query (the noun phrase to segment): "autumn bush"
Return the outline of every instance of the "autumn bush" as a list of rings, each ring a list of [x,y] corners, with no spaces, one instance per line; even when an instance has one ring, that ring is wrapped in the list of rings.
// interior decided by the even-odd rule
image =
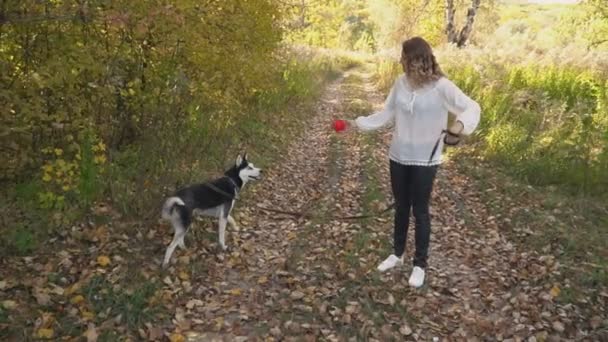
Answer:
[[[3,184],[2,223],[15,229],[35,231],[70,222],[98,200],[110,202],[125,214],[155,218],[160,200],[177,186],[219,173],[237,152],[246,148],[260,154],[260,159],[268,159],[279,150],[267,144],[281,145],[293,131],[285,127],[305,119],[306,111],[296,107],[308,103],[318,94],[321,84],[353,63],[349,57],[291,48],[282,43],[281,8],[271,0],[237,1],[139,1],[42,2],[27,0],[3,5],[0,27],[0,159],[0,180]],[[24,233],[12,240],[31,241],[33,237]],[[18,212],[40,209],[26,217]]]

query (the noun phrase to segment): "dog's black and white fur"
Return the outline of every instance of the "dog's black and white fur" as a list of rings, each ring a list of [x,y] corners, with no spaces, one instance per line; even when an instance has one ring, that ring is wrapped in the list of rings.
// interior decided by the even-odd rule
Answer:
[[[236,222],[230,214],[239,192],[248,181],[258,179],[262,171],[247,160],[247,153],[242,158],[240,154],[236,159],[235,165],[225,172],[224,176],[207,183],[196,184],[179,190],[165,201],[162,211],[162,218],[171,222],[174,230],[174,238],[167,248],[162,266],[167,266],[176,247],[185,248],[184,238],[192,221],[193,215],[199,214],[219,218],[219,244],[222,249],[226,250],[225,237],[225,231],[227,223],[236,228]]]

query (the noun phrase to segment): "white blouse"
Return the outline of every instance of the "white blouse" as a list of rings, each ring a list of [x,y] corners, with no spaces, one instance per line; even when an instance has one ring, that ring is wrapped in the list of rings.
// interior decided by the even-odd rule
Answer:
[[[455,114],[457,120],[461,121],[464,127],[462,134],[467,135],[471,134],[477,126],[480,118],[480,106],[466,95],[452,82],[446,78],[443,78],[417,89],[412,88],[403,73],[395,82],[387,98],[382,111],[366,117],[358,117],[355,121],[358,128],[363,131],[370,131],[378,129],[393,123],[395,127],[389,152],[389,158],[398,163],[406,165],[439,165],[442,161],[443,138],[440,139],[439,145],[433,157],[429,162],[434,147],[437,141],[442,135],[442,130],[447,129],[448,117],[448,112]]]

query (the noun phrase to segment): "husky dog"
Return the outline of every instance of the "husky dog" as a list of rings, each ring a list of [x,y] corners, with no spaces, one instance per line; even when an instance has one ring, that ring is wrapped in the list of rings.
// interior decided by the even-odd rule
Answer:
[[[176,247],[185,248],[184,238],[192,221],[193,214],[198,214],[219,218],[219,243],[222,249],[226,250],[225,237],[225,229],[228,222],[234,228],[237,228],[236,222],[230,214],[239,192],[248,181],[259,179],[262,171],[247,160],[246,152],[243,157],[239,154],[236,159],[235,165],[225,172],[223,177],[204,183],[192,185],[179,190],[165,201],[162,211],[162,218],[171,222],[174,230],[174,236],[166,251],[162,267],[167,266]]]

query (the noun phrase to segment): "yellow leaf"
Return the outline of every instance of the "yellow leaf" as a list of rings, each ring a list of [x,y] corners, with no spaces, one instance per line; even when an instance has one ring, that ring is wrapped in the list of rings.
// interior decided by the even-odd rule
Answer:
[[[98,334],[95,325],[92,323],[90,323],[89,322],[87,331],[84,333],[84,337],[86,337],[87,341],[88,342],[96,342],[98,339]]]
[[[215,323],[215,326],[217,330],[221,329],[224,324],[224,318],[222,317],[218,317],[214,319]]]
[[[81,295],[76,295],[78,296],[74,296],[70,301],[71,303],[76,305],[82,303],[84,301],[84,297]]]
[[[81,286],[81,284],[80,282],[76,282],[67,289],[65,290],[65,294],[69,296],[70,295],[80,290]]]
[[[82,312],[81,310],[81,317],[86,320],[93,320],[95,316],[93,312],[83,310]]]
[[[554,297],[554,298],[559,296],[561,290],[560,289],[557,285],[554,285],[550,291],[551,296]]]
[[[268,282],[268,280],[266,276],[263,276],[258,279],[258,284],[264,284]]]
[[[48,312],[43,312],[41,317],[42,321],[40,327],[43,328],[49,328],[54,324],[55,320],[55,319],[52,313]]]
[[[47,173],[45,173],[43,177],[43,181],[48,182],[50,182],[52,179],[51,175]]]
[[[173,333],[169,338],[170,341],[173,342],[183,342],[185,341],[185,337],[182,335],[178,333]]]
[[[241,295],[242,292],[241,289],[237,288],[234,289],[230,290],[229,289],[228,293],[234,296],[238,296]]]
[[[180,273],[179,271],[178,277],[183,280],[187,280],[189,279],[189,275],[186,272],[182,271]]]
[[[97,258],[97,262],[100,266],[104,267],[108,265],[110,262],[110,258],[108,256],[102,255]]]
[[[36,333],[36,337],[42,339],[49,339],[53,338],[54,334],[54,330],[50,328],[40,328]]]
[[[2,302],[2,306],[6,309],[14,309],[17,305],[15,301],[10,300],[6,300]]]
[[[104,164],[107,160],[105,155],[94,156],[94,162],[97,164]]]
[[[55,150],[54,148],[54,152],[56,156],[61,156],[63,154],[63,150],[61,149],[56,148]]]

